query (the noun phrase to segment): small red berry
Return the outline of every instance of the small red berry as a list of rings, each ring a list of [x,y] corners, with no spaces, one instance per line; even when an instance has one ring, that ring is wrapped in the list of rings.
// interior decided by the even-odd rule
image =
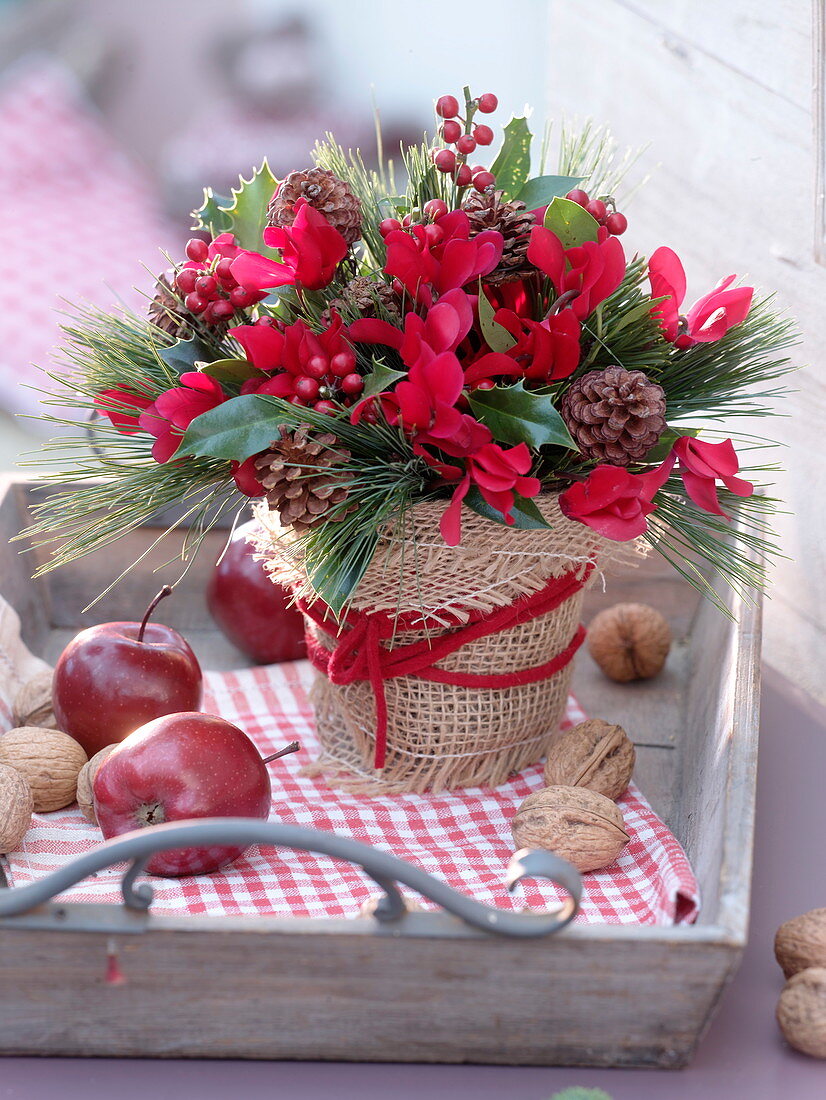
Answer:
[[[469,185],[472,180],[472,173],[470,167],[464,164],[459,167],[455,177],[458,187],[464,187]]]
[[[477,145],[475,138],[471,135],[466,134],[461,136],[456,143],[456,147],[460,154],[466,155],[475,151]]]
[[[209,253],[207,244],[202,240],[198,238],[194,238],[189,240],[185,248],[186,255],[192,261],[201,263],[207,260]]]
[[[441,199],[431,199],[423,206],[423,213],[433,221],[437,220],[448,213],[448,205]]]
[[[456,159],[454,152],[448,149],[441,149],[435,153],[433,158],[436,168],[443,172],[451,172],[455,169]]]
[[[351,352],[345,350],[334,355],[330,362],[330,370],[333,375],[343,378],[353,372],[356,365],[356,356]]]
[[[324,377],[330,368],[330,363],[326,358],[320,355],[314,355],[303,365],[304,374],[312,379],[320,379]]]
[[[220,299],[209,304],[212,317],[216,320],[225,320],[232,316],[235,312],[235,308],[229,300],[225,299]]]
[[[605,203],[597,198],[589,202],[586,207],[587,212],[591,214],[598,222],[602,223],[606,217],[608,211]]]
[[[294,385],[295,394],[300,397],[303,401],[309,402],[313,401],[317,398],[319,391],[319,383],[315,378],[303,376],[296,379]]]
[[[242,287],[236,286],[231,290],[229,299],[235,308],[239,309],[243,309],[252,304],[253,300],[255,299],[255,295]]]
[[[231,266],[232,260],[224,256],[217,264],[215,270],[215,275],[223,282],[230,282],[235,285],[236,281],[231,272]]]
[[[341,389],[345,394],[354,395],[361,393],[364,387],[364,380],[358,373],[350,373],[342,378],[340,385]]]
[[[185,268],[177,274],[175,281],[178,290],[183,294],[189,294],[194,291],[196,282],[198,277],[196,270],[189,268]]]
[[[402,227],[408,227],[412,224],[413,220],[412,215],[409,213],[404,216],[402,223]]]
[[[443,123],[440,129],[441,135],[446,142],[453,143],[457,141],[462,136],[462,128],[458,122],[453,120],[448,120]]]
[[[590,197],[587,192],[579,188],[575,188],[567,193],[566,198],[574,202],[583,207],[587,207],[590,200]]]
[[[338,411],[335,404],[329,400],[319,400],[313,406],[315,411],[327,413],[335,413]]]
[[[387,236],[390,232],[401,228],[401,223],[398,219],[392,218],[386,218],[380,222],[379,229],[380,232],[383,237]]]
[[[436,107],[436,111],[437,115],[445,119],[453,119],[458,114],[459,108],[459,103],[455,96],[449,95],[443,95],[437,100]]]
[[[487,146],[492,143],[494,136],[493,130],[485,124],[479,124],[474,127],[473,134],[478,145]]]
[[[444,238],[444,231],[436,224],[429,224],[424,227],[424,236],[429,246],[434,247],[441,243]]]
[[[479,382],[474,388],[480,390],[490,390],[495,388],[495,384],[493,380],[487,379]]]
[[[275,318],[269,315],[261,315],[255,323],[260,326],[269,327],[277,327],[277,322]]]
[[[621,235],[627,230],[627,218],[621,212],[614,212],[609,214],[605,222],[605,225],[611,235]]]
[[[207,308],[207,301],[194,292],[189,294],[185,297],[184,304],[187,310],[194,314],[200,314]]]
[[[211,299],[217,291],[218,286],[217,281],[212,275],[205,275],[197,278],[195,284],[195,291],[201,296],[207,299]]]
[[[473,179],[473,185],[476,190],[480,192],[484,192],[489,187],[495,184],[495,178],[492,173],[483,171],[476,174]]]
[[[490,93],[486,93],[478,97],[478,109],[483,113],[493,113],[498,108],[498,99],[495,94]]]
[[[294,394],[287,399],[289,403],[291,403],[295,405],[304,406],[305,404],[300,397]]]

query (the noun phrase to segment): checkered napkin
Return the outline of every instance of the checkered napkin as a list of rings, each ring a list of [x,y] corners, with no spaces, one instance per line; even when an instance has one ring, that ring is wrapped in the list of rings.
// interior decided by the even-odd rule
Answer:
[[[477,788],[433,796],[412,794],[390,797],[354,796],[300,775],[301,768],[318,754],[309,694],[314,673],[306,661],[225,673],[208,673],[204,710],[222,715],[247,731],[265,754],[296,738],[303,750],[272,765],[273,803],[270,819],[342,834],[392,853],[481,901],[504,908],[547,908],[564,896],[550,883],[526,881],[511,898],[502,882],[513,848],[509,822],[523,797],[543,786],[541,766],[531,767],[497,790]],[[286,849],[254,849],[224,872],[179,880],[153,879],[155,912],[353,917],[376,888],[357,868],[325,857]],[[632,784],[620,803],[631,840],[612,867],[586,876],[579,922],[670,924],[694,921],[698,911],[698,887],[682,848]],[[61,812],[37,816],[20,849],[8,858],[13,885],[28,883],[99,843],[100,835],[74,807]],[[118,902],[122,867],[107,870],[63,895],[67,900]],[[568,726],[586,717],[571,698],[565,719]]]

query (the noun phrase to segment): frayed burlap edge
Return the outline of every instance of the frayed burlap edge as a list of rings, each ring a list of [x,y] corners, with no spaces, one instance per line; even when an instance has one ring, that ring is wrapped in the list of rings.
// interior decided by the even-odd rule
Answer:
[[[384,682],[389,714],[386,768],[377,772],[372,766],[375,744],[375,707],[371,686],[364,682],[338,687],[320,676],[313,693],[322,752],[306,773],[324,776],[328,783],[362,794],[387,794],[501,784],[512,774],[543,757],[564,713],[572,671],[571,664],[541,682],[504,689],[473,689],[406,676]],[[561,514],[556,496],[548,495],[537,502],[551,527],[516,531],[465,511],[461,546],[448,548],[438,536],[438,521],[445,503],[427,502],[413,508],[399,531],[386,531],[352,602],[357,610],[411,615],[421,614],[449,631],[467,620],[469,610],[488,612],[544,588],[550,579],[596,564],[589,585],[607,565],[634,558],[632,547],[610,542]],[[467,644],[439,664],[441,668],[476,674],[514,672],[545,663],[569,645],[578,627],[583,595],[582,589],[554,611],[511,629]],[[308,585],[300,561],[300,544],[278,526],[277,515],[259,507],[256,545],[273,577],[295,589]],[[322,629],[308,621],[308,628],[328,650],[335,646],[336,623]],[[388,648],[429,637],[426,630],[399,630]]]

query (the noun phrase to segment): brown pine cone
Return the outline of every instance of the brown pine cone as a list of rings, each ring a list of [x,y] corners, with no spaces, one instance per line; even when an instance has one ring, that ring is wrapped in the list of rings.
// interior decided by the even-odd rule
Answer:
[[[463,208],[470,221],[472,237],[485,230],[496,230],[504,236],[504,246],[502,258],[496,269],[485,278],[486,282],[496,284],[516,280],[532,273],[535,269],[527,260],[527,252],[531,230],[536,223],[533,215],[521,201],[502,202],[502,191],[487,191],[483,193],[473,191],[464,201]]]
[[[161,274],[156,281],[156,293],[149,305],[147,315],[150,322],[174,338],[188,338],[192,332],[187,313],[174,290],[174,269]]]
[[[344,288],[340,297],[330,300],[326,309],[322,315],[322,323],[329,324],[331,310],[335,309],[347,319],[360,317],[373,318],[380,316],[384,319],[384,313],[388,314],[390,321],[400,323],[401,319],[401,304],[399,296],[389,284],[362,276],[357,276],[348,282]]]
[[[319,521],[328,518],[342,519],[345,511],[339,510],[334,518],[326,515],[329,509],[345,500],[348,494],[345,477],[333,468],[350,458],[349,451],[339,446],[337,438],[331,431],[311,436],[312,429],[307,425],[301,425],[293,431],[282,425],[280,429],[280,438],[272,442],[269,450],[257,457],[255,464],[259,480],[267,492],[267,501],[270,509],[278,512],[282,526],[292,526],[297,533],[302,533]]]
[[[628,371],[620,367],[610,367],[606,369],[588,372],[574,382],[562,398],[560,412],[581,453],[591,460],[624,467],[642,459],[657,442],[666,425],[665,415],[666,405],[665,394],[661,386],[651,382],[642,371]]]
[[[268,206],[268,225],[273,226],[291,226],[295,218],[295,204],[299,198],[303,198],[312,206],[321,212],[350,245],[361,237],[361,202],[345,182],[326,169],[315,167],[302,171],[293,171],[279,185]]]

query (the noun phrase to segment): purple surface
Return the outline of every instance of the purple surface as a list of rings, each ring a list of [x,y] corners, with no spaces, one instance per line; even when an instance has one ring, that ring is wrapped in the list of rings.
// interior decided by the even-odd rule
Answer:
[[[826,809],[822,778],[826,773],[826,715],[768,673],[764,686],[751,939],[743,963],[691,1068],[681,1072],[343,1064],[30,1059],[10,1059],[0,1062],[0,1100],[88,1099],[91,1094],[117,1096],[119,1100],[224,1100],[227,1096],[253,1100],[287,1097],[305,1100],[360,1100],[391,1095],[396,1100],[450,1096],[450,1100],[546,1100],[569,1085],[602,1087],[616,1100],[710,1100],[729,1096],[733,1086],[748,1100],[822,1100],[826,1095],[826,1064],[800,1056],[783,1045],[774,1022],[774,1006],[783,981],[772,954],[773,933],[783,920],[826,903],[823,856]]]

